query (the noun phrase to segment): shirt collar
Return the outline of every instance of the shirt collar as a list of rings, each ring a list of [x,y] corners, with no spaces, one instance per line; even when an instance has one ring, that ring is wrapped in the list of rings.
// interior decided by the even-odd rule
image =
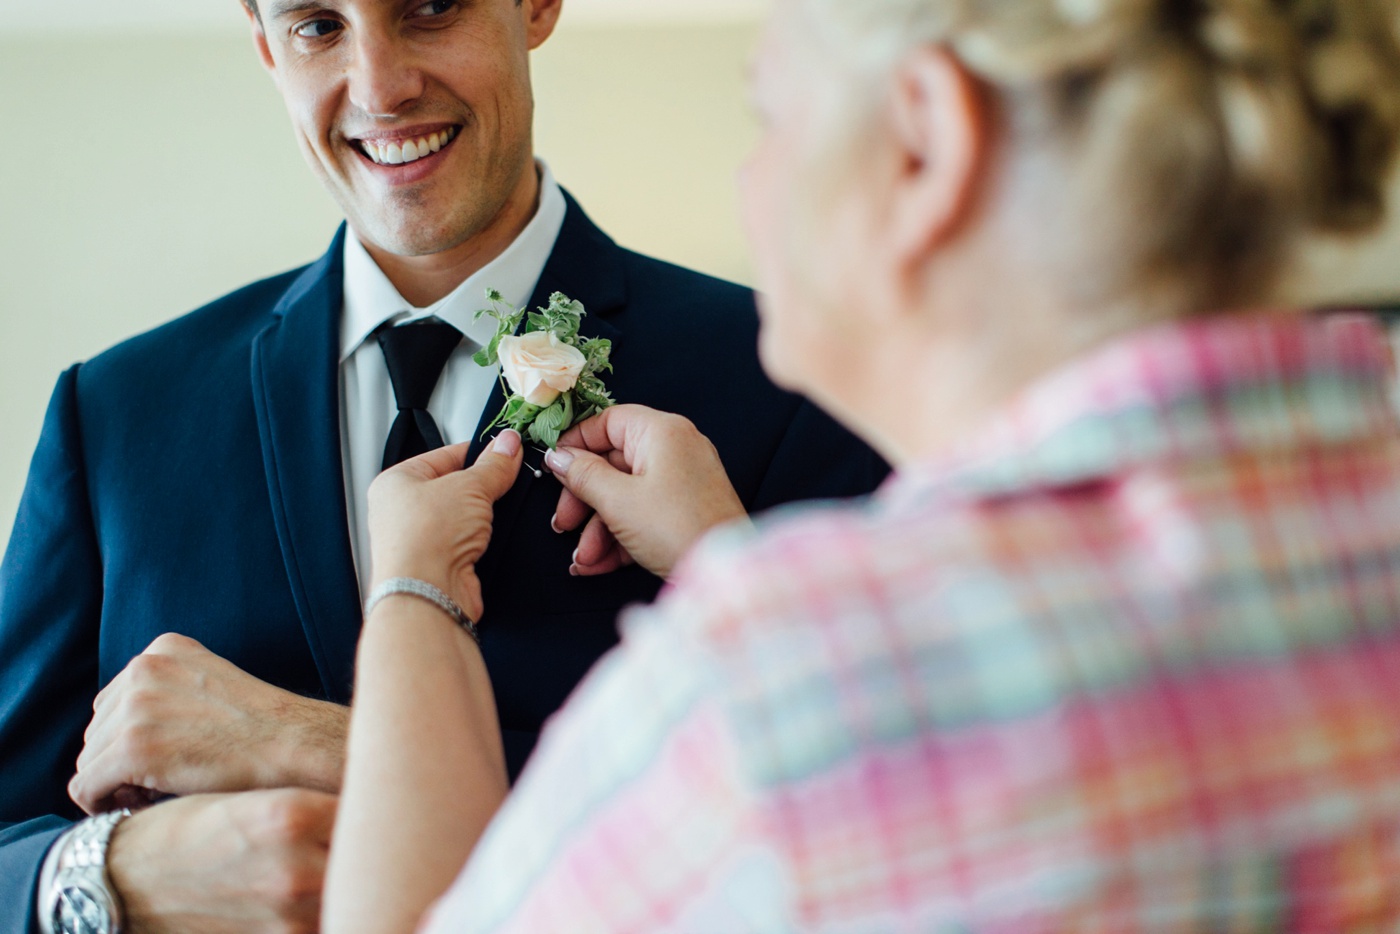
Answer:
[[[352,230],[347,230],[344,248],[344,308],[341,324],[341,362],[349,358],[382,324],[393,319],[404,322],[434,316],[452,325],[482,347],[488,343],[497,331],[494,319],[475,320],[476,312],[488,305],[484,294],[488,288],[498,289],[508,303],[520,308],[530,300],[561,230],[567,209],[566,201],[547,164],[539,160],[540,184],[539,206],[534,217],[512,244],[501,254],[463,282],[445,298],[425,308],[416,308],[404,300],[376,263]]]
[[[1036,382],[942,461],[914,466],[892,481],[887,492],[897,500],[931,494],[978,498],[1012,495],[1038,489],[1071,488],[1112,478],[1136,467],[1252,451],[1337,444],[1392,433],[1397,429],[1389,392],[1394,360],[1383,330],[1372,316],[1357,314],[1317,316],[1277,311],[1188,320],[1144,329],[1117,339]]]

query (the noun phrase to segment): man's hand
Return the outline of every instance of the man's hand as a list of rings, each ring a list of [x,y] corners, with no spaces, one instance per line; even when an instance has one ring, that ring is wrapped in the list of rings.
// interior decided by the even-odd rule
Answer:
[[[143,803],[153,797],[297,786],[338,793],[349,717],[348,708],[295,695],[254,678],[187,637],[169,634],[159,637],[96,697],[93,716],[69,791],[74,801],[90,813]]]
[[[746,512],[712,444],[685,418],[634,405],[614,406],[561,436],[557,449],[546,457],[546,463],[564,486],[554,521],[556,531],[571,531],[586,523],[571,571],[580,576],[602,575],[634,562],[665,578],[698,538],[717,525],[746,518]]]
[[[110,845],[107,864],[112,883],[123,904],[126,921],[123,930],[136,934],[280,934],[318,931],[323,881],[338,799],[313,791],[282,790],[189,797],[162,803],[132,816],[117,828]]]

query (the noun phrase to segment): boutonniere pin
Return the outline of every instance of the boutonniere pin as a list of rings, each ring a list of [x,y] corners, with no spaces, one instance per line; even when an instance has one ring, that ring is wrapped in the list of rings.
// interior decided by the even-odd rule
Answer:
[[[615,404],[600,375],[613,369],[610,361],[611,341],[599,338],[579,338],[580,322],[586,314],[583,304],[557,292],[551,295],[548,306],[533,312],[510,307],[498,290],[488,289],[486,295],[492,306],[477,313],[476,318],[491,317],[499,323],[495,337],[473,360],[485,368],[499,363],[508,398],[503,409],[485,431],[502,426],[511,427],[538,444],[553,450],[564,431]]]

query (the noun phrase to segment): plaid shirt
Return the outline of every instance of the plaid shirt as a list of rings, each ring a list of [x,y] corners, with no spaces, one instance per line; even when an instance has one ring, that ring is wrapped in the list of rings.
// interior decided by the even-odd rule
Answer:
[[[630,613],[621,647],[601,663],[550,728],[534,762],[458,881],[425,924],[428,932],[737,932],[1376,931],[1400,926],[1400,440],[1388,400],[1389,349],[1370,322],[1261,315],[1163,326],[1116,341],[1033,386],[949,463],[906,470],[867,504],[799,510],[765,522],[758,533],[721,533],[696,552],[655,606]]]

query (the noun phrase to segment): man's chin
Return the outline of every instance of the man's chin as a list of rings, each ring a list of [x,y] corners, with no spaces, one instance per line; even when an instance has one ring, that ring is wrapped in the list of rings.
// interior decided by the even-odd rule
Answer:
[[[355,225],[356,233],[366,245],[394,255],[408,257],[426,256],[444,252],[453,248],[465,240],[467,236],[453,236],[453,232],[426,221],[415,223],[410,221],[388,225]]]

